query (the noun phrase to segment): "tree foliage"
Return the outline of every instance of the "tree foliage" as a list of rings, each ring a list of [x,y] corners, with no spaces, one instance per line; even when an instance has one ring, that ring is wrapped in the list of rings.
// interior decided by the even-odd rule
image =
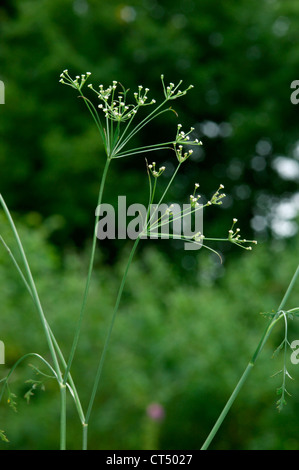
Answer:
[[[141,136],[142,144],[171,135],[178,121],[194,127],[204,145],[187,164],[172,193],[173,199],[184,200],[195,177],[201,185],[201,192],[208,197],[218,184],[224,184],[228,196],[222,210],[206,216],[206,223],[211,233],[220,227],[226,230],[228,218],[237,217],[250,238],[252,230],[262,237],[273,235],[273,208],[276,202],[295,194],[298,186],[298,142],[297,109],[290,101],[290,83],[296,78],[298,55],[295,42],[299,20],[298,8],[291,1],[216,2],[206,1],[133,1],[128,4],[112,0],[104,5],[96,0],[16,0],[1,4],[2,41],[0,77],[6,84],[6,104],[1,109],[0,129],[1,135],[1,165],[0,186],[10,207],[20,212],[34,211],[46,218],[59,214],[52,239],[62,246],[71,240],[80,246],[90,234],[89,227],[93,218],[100,173],[103,167],[103,152],[95,129],[81,102],[58,83],[60,72],[66,67],[75,74],[91,71],[93,83],[108,84],[114,78],[128,88],[141,84],[150,88],[152,97],[161,95],[160,73],[170,81],[182,79],[186,85],[193,84],[195,89],[175,108],[178,118],[173,114],[159,120]],[[106,193],[106,202],[114,202],[115,193],[126,194],[131,201],[145,202],[147,193],[144,156],[116,163],[111,173],[110,188]],[[276,170],[279,156],[290,157],[294,171],[285,178]],[[171,153],[157,155],[157,159],[171,171],[174,157]]]

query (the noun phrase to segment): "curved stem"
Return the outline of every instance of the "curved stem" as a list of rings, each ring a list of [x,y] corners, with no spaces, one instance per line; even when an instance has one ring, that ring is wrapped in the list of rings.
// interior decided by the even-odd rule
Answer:
[[[5,389],[5,385],[7,384],[10,377],[19,364],[29,357],[36,357],[42,361],[51,371],[53,374],[53,378],[57,378],[56,372],[53,368],[43,357],[36,353],[27,353],[15,362],[15,363],[10,370],[7,376],[3,379],[0,382],[4,382],[4,385],[0,395],[0,402],[1,402]]]
[[[235,399],[239,393],[242,387],[254,365],[266,342],[275,324],[284,316],[281,312],[289,296],[297,278],[299,274],[299,264],[297,269],[280,304],[277,311],[276,315],[270,320],[260,341],[252,357],[234,390],[220,415],[207,438],[201,448],[201,450],[207,450],[210,444],[218,431],[220,427],[231,407]]]
[[[17,270],[25,286],[34,302],[34,298],[32,292],[32,291],[23,274],[21,269],[14,256],[7,244],[5,242],[1,235],[0,240],[4,246],[13,262],[13,263]],[[69,372],[69,377],[70,387],[72,391],[72,395],[73,397],[77,408],[78,414],[82,424],[85,422],[85,418],[77,391],[74,382],[70,373]],[[65,370],[67,365],[61,350],[53,333],[48,323],[47,322],[47,326],[55,348],[59,358]],[[54,374],[57,379],[54,369],[51,368],[51,369]],[[46,361],[47,366],[52,367],[47,363]],[[41,358],[43,356],[37,356]]]
[[[32,293],[33,298],[40,317],[48,345],[54,365],[58,381],[62,383],[62,377],[54,346],[49,332],[45,316],[43,310],[36,287],[25,253],[25,252],[15,225],[9,211],[1,194],[0,195],[0,202],[3,208],[8,220],[12,230],[18,246],[22,259],[27,276],[28,284]]]

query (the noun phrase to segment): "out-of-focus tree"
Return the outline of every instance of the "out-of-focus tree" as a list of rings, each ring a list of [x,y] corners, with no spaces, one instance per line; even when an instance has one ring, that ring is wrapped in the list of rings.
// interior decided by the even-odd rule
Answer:
[[[206,212],[205,225],[210,234],[226,233],[231,218],[236,216],[249,239],[253,231],[258,238],[295,234],[297,227],[292,218],[298,207],[297,194],[299,174],[298,108],[290,102],[290,83],[297,78],[299,7],[292,1],[261,0],[230,2],[200,0],[131,1],[127,3],[111,0],[107,2],[92,0],[16,0],[1,3],[0,12],[1,29],[0,78],[5,82],[6,104],[1,107],[0,128],[0,187],[10,207],[19,212],[37,212],[53,221],[53,242],[63,245],[71,239],[79,245],[89,236],[104,157],[98,136],[82,102],[72,92],[58,83],[60,72],[67,67],[74,75],[92,71],[92,82],[107,85],[116,79],[132,90],[140,83],[150,88],[151,95],[157,99],[161,96],[160,74],[164,74],[166,80],[176,82],[181,80],[196,87],[185,99],[174,106],[179,118],[171,113],[158,120],[139,137],[142,143],[172,135],[179,121],[187,128],[192,126],[204,145],[186,164],[170,195],[174,200],[183,201],[189,194],[194,182],[200,183],[201,194],[209,196],[222,182],[228,195],[221,210]],[[128,202],[146,202],[147,189],[144,156],[118,161],[112,166],[106,194],[106,202],[115,202],[116,194],[128,194]],[[173,169],[174,154],[155,155],[155,160],[166,164],[169,172]],[[284,198],[288,203],[286,212],[280,203]]]

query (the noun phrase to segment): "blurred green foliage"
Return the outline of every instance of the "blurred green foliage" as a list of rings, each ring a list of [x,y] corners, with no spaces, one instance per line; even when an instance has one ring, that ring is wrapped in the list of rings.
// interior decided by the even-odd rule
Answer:
[[[231,245],[218,245],[225,263],[204,250],[187,255],[179,242],[143,242],[132,266],[111,343],[90,429],[91,449],[200,448],[255,349],[266,322],[258,313],[277,307],[298,261],[298,240],[279,238],[273,229],[273,211],[275,204],[298,194],[298,110],[290,101],[290,83],[297,78],[299,7],[289,0],[216,1],[204,0],[133,0],[129,2],[85,0],[2,0],[0,8],[0,78],[5,84],[5,106],[0,106],[0,191],[16,218],[46,313],[67,357],[71,345],[84,287],[98,188],[105,155],[93,122],[75,93],[58,82],[61,71],[67,67],[73,75],[92,71],[92,83],[108,85],[115,79],[134,91],[139,84],[150,87],[150,97],[162,97],[161,72],[168,81],[194,85],[194,89],[182,100],[175,103],[175,111],[154,122],[138,137],[140,145],[172,139],[179,121],[187,128],[193,125],[204,147],[186,162],[169,196],[172,202],[183,202],[198,181],[201,193],[209,197],[222,182],[228,196],[223,205],[206,212],[204,220],[205,235],[226,236],[232,217],[238,217],[243,236],[260,241],[252,253],[232,249]],[[295,380],[289,387],[292,397],[281,415],[275,409],[275,388],[280,385],[278,377],[270,378],[279,368],[279,358],[271,361],[271,354],[283,337],[282,324],[274,332],[249,379],[211,447],[217,449],[298,449],[297,422],[299,399],[296,389],[298,374],[296,366],[289,365]],[[85,324],[72,372],[86,404],[130,242],[102,242],[97,260]],[[13,375],[11,386],[18,399],[18,413],[0,404],[0,429],[5,429],[10,443],[0,443],[0,449],[53,449],[58,447],[59,394],[55,382],[46,382],[46,392],[38,390],[28,406],[23,397],[30,386],[24,382],[35,374],[25,363]],[[0,248],[0,338],[6,345],[6,365],[1,367],[1,378],[21,355],[34,351],[47,356],[46,344],[32,304],[4,249]],[[112,162],[104,196],[105,202],[115,202],[118,195],[126,194],[130,203],[148,201],[144,156]],[[68,448],[81,448],[80,424],[69,399],[68,422]],[[159,403],[165,408],[165,419],[158,423],[150,419],[145,411],[151,403]],[[295,173],[284,176],[273,166],[280,155],[291,159]],[[155,160],[168,168],[168,177],[174,167],[174,154],[155,154]],[[291,220],[297,230],[296,213],[285,210],[276,225]],[[1,236],[14,247],[6,222],[0,217]],[[299,337],[295,321],[290,328],[291,340]],[[298,306],[298,288],[293,295],[291,307]]]
[[[186,85],[193,84],[195,88],[182,100],[174,103],[178,118],[173,114],[162,116],[139,136],[140,144],[165,141],[165,136],[173,138],[177,122],[182,122],[186,128],[193,126],[204,145],[185,165],[168,198],[180,201],[187,197],[195,180],[201,184],[200,192],[208,197],[222,182],[228,195],[222,210],[204,217],[212,235],[227,231],[227,220],[237,217],[250,239],[254,229],[262,238],[271,235],[271,220],[266,220],[276,199],[292,195],[298,189],[298,178],[283,179],[273,167],[273,160],[282,155],[296,160],[298,137],[297,107],[290,103],[290,84],[296,78],[299,53],[296,46],[299,17],[299,8],[292,1],[254,0],[249,3],[244,0],[223,2],[204,0],[132,1],[128,4],[113,0],[106,2],[95,0],[14,0],[2,2],[0,9],[1,34],[0,77],[6,84],[6,105],[1,107],[0,130],[0,186],[9,206],[20,212],[37,211],[45,218],[59,213],[60,221],[51,239],[63,248],[70,239],[81,247],[89,236],[104,157],[99,137],[83,104],[72,91],[58,83],[60,72],[67,67],[73,75],[91,71],[93,83],[108,85],[115,79],[134,91],[140,83],[149,87],[151,96],[159,100],[162,90],[159,75],[164,74],[166,80],[176,82],[182,79]],[[113,162],[105,195],[106,202],[114,201],[115,194],[126,194],[129,200],[142,203],[147,200],[144,156]],[[175,156],[169,152],[154,157],[171,172]],[[252,217],[265,216],[263,224],[259,218],[252,228]]]
[[[183,281],[153,242],[145,241],[145,249],[137,255],[131,268],[109,350],[90,426],[90,449],[198,449],[206,437],[254,351],[268,321],[259,313],[277,308],[296,267],[298,248],[298,241],[290,243],[287,250],[276,241],[271,248],[262,244],[252,252],[243,252],[228,267],[204,249],[194,255],[197,274],[193,279]],[[249,378],[211,446],[215,449],[298,449],[297,418],[299,410],[298,379],[297,365],[288,364],[289,370],[294,379],[287,387],[292,395],[281,414],[275,408],[275,390],[280,384],[280,377],[270,377],[282,367],[282,356],[271,359],[272,354],[283,338],[284,330],[281,323],[273,332]],[[84,257],[70,252],[61,268],[58,255],[47,242],[45,230],[25,228],[19,220],[18,225],[46,314],[66,357],[69,352],[83,294],[82,280],[86,270]],[[37,390],[28,406],[23,396],[30,387],[26,380],[39,377],[29,366],[30,362],[47,372],[37,360],[20,364],[11,379],[11,391],[17,395],[17,414],[3,401],[0,408],[0,422],[10,442],[0,444],[1,449],[57,449],[59,440],[59,391],[55,381],[45,380],[45,391]],[[0,250],[1,304],[1,337],[6,347],[6,364],[0,368],[2,377],[18,358],[29,352],[37,352],[48,358],[47,346],[32,302],[5,251]],[[93,281],[84,325],[72,372],[84,405],[86,406],[119,283],[125,264],[125,256],[113,269],[101,264],[100,256]],[[68,400],[68,449],[79,449],[81,444],[80,424],[69,395]],[[162,421],[151,420],[145,411],[152,402],[163,406],[166,415]],[[298,339],[299,327],[295,320],[289,324],[289,340]],[[3,236],[9,246],[15,248],[8,228],[2,218]],[[286,308],[291,308],[299,304],[298,289],[295,289]]]

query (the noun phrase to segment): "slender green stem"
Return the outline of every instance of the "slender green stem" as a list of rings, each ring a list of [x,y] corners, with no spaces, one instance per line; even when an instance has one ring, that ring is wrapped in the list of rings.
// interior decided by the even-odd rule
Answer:
[[[175,215],[171,218],[171,222],[174,222],[178,220],[182,219],[187,216],[189,216],[193,214],[199,210],[202,210],[203,205],[202,207],[197,208],[189,210],[189,208],[186,209],[180,212],[175,212]],[[150,229],[156,228],[160,228],[164,226],[169,224],[169,221],[167,217],[165,221],[163,221],[164,213],[159,219],[155,220],[154,224],[152,224]],[[186,237],[191,239],[195,236],[194,235],[188,237]],[[219,241],[223,241],[223,239],[213,239]]]
[[[279,409],[284,405],[285,401],[285,394],[289,392],[286,391],[286,380],[287,374],[288,374],[286,365],[287,361],[287,351],[289,343],[288,342],[288,328],[287,317],[285,312],[283,312],[285,327],[284,345],[283,358],[283,365],[282,374],[283,378],[281,390],[281,397],[279,401],[280,402]]]
[[[87,107],[91,115],[100,134],[103,142],[105,146],[106,151],[107,151],[107,147],[105,141],[105,136],[103,126],[100,119],[96,109],[95,108],[92,102],[84,96],[81,90],[79,90],[80,94],[80,95],[84,100]]]
[[[201,450],[207,450],[210,444],[218,431],[231,407],[242,387],[254,365],[266,342],[274,326],[283,316],[281,312],[289,296],[299,274],[299,264],[297,269],[280,304],[277,311],[276,315],[270,320],[254,353],[239,381],[216,422],[207,438],[201,448]]]
[[[116,301],[111,320],[106,337],[102,354],[100,359],[95,378],[94,384],[92,390],[90,399],[86,414],[86,419],[85,421],[86,425],[83,430],[83,445],[86,450],[87,446],[87,427],[90,417],[95,398],[98,388],[102,372],[103,367],[107,352],[116,316],[118,310],[124,287],[130,266],[135,252],[141,237],[137,237],[131,251],[125,270],[119,289]],[[175,177],[180,166],[179,164],[161,198],[159,204],[161,203],[167,192],[171,183]],[[155,191],[152,191],[152,199],[153,197]],[[156,186],[156,180],[155,183]]]
[[[172,176],[169,182],[160,199],[157,205],[155,210],[153,212],[152,216],[149,218],[147,226],[149,226],[151,222],[151,221],[155,214],[157,210],[161,204],[169,189],[178,172],[181,165],[181,163],[179,163]]]
[[[274,325],[278,319],[274,320],[276,321],[272,320],[270,326],[267,327],[255,352],[251,360],[248,364],[246,368],[234,390],[217,420],[212,430],[203,445],[201,450],[206,450],[215,436],[232,405],[240,391],[250,372],[254,366],[255,362],[263,347]]]
[[[146,118],[137,125],[128,137],[126,141],[120,148],[123,148],[130,139],[135,135],[152,120],[156,118],[160,115],[165,113],[171,110],[171,108],[167,108],[158,112],[156,111],[160,108],[161,108],[166,101],[160,105],[156,110],[148,115],[147,118]]]
[[[7,376],[3,379],[0,382],[4,382],[4,385],[5,385],[7,384],[10,377],[21,362],[22,362],[29,357],[35,357],[39,359],[50,369],[53,374],[53,378],[57,378],[55,370],[53,368],[43,357],[36,353],[27,353],[19,359],[16,362],[10,370]],[[5,390],[5,386],[3,388],[0,395],[0,403],[1,401]]]
[[[78,415],[82,425],[84,425],[85,421],[85,419],[82,407],[76,387],[72,377],[71,373],[68,374],[68,379],[69,383],[65,383],[69,388],[77,409]],[[67,365],[61,350],[56,340],[52,331],[49,326],[49,331],[51,335],[52,339],[58,355],[64,368],[66,369],[66,365]]]
[[[110,323],[106,337],[102,354],[99,363],[96,374],[86,415],[86,422],[88,424],[91,413],[94,401],[99,384],[104,363],[114,324],[116,316],[118,310],[124,287],[130,266],[135,252],[139,242],[140,238],[138,237],[135,241],[130,254],[120,286],[111,319]]]
[[[0,240],[3,245],[7,251],[22,280],[26,288],[32,297],[33,297],[33,295],[29,285],[21,269],[14,256],[12,252],[8,246],[5,242],[2,236],[0,236]]]
[[[99,221],[99,216],[97,212],[95,223],[95,227],[93,237],[91,253],[88,272],[87,277],[83,299],[79,319],[76,330],[66,370],[64,375],[64,379],[63,383],[66,384],[72,363],[78,343],[84,314],[88,296],[91,278],[94,262],[96,245],[97,237],[96,231],[97,229],[97,225]],[[101,203],[106,179],[110,162],[110,159],[107,159],[104,169],[100,186],[99,194],[98,199],[98,207]]]
[[[133,114],[133,115],[127,124],[121,135],[118,140],[117,145],[115,142],[114,149],[114,156],[118,150],[117,150],[121,143],[121,142],[124,138],[130,126],[136,115],[137,114]],[[119,125],[118,129],[120,132],[120,123],[118,123]],[[121,149],[123,146],[123,145],[119,148]]]
[[[0,240],[4,246],[13,262],[13,263],[17,270],[25,286],[34,302],[34,298],[31,289],[24,276],[20,267],[13,254],[8,246],[5,242],[2,236],[0,236]],[[74,383],[71,374],[69,374],[69,378],[71,393],[74,399],[77,409],[79,417],[82,423],[84,423],[85,419],[84,415],[78,394]],[[50,334],[55,348],[57,352],[59,358],[64,368],[66,368],[66,362],[63,355],[61,350],[51,329],[48,323],[47,325]],[[52,370],[56,376],[55,371],[52,368]],[[51,366],[47,363],[46,363],[49,367]]]
[[[247,366],[238,383],[220,415],[215,424],[212,430],[207,438],[201,448],[201,450],[207,450],[211,442],[218,431],[221,425],[232,405],[235,399],[247,378],[248,375],[254,365],[254,364],[250,362]]]
[[[61,383],[60,388],[61,405],[60,420],[60,450],[66,450],[66,385],[62,384]]]
[[[143,153],[147,153],[160,150],[172,150],[172,148],[170,147],[166,147],[164,143],[162,143],[160,147],[158,146],[154,146],[144,147],[137,151],[135,151],[137,149],[133,149],[134,151],[128,151],[128,153],[125,152],[121,154],[118,154],[112,158],[116,159],[123,158],[130,156],[139,154]]]
[[[86,423],[85,422],[83,426],[82,441],[82,450],[87,450],[88,444],[88,424]]]
[[[298,276],[299,276],[299,264],[294,275],[283,298],[278,308],[278,311],[282,310],[284,307],[293,288]]]
[[[53,362],[57,377],[59,382],[62,382],[62,377],[54,346],[49,332],[47,323],[42,307],[36,287],[25,253],[24,249],[22,244],[18,233],[12,218],[4,200],[0,193],[0,202],[4,210],[17,243],[22,259],[27,276],[28,284],[30,287],[35,304],[37,308],[44,331]]]
[[[134,129],[130,132],[126,138],[124,140],[124,135],[128,128],[128,125],[127,127],[123,133],[121,138],[119,140],[118,144],[115,148],[114,151],[114,155],[115,155],[128,143],[131,138],[135,135],[146,125],[153,119],[157,117],[159,115],[169,110],[170,109],[165,109],[161,111],[158,112],[168,100],[164,100],[161,104],[156,107],[152,112],[136,125]]]

